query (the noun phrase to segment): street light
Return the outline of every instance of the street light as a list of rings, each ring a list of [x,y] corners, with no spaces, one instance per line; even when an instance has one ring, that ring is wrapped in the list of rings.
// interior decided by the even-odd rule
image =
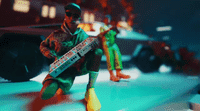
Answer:
[[[159,26],[161,27],[157,27],[156,30],[157,32],[170,31],[172,30],[172,27],[170,26]]]

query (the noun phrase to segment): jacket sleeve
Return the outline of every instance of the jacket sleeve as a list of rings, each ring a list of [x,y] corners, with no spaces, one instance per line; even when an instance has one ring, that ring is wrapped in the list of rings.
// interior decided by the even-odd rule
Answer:
[[[53,37],[53,33],[49,35],[46,39],[41,42],[40,46],[40,50],[42,54],[46,57],[50,59],[54,57],[54,55],[53,55],[51,50],[50,49],[50,41],[51,43],[50,39]]]

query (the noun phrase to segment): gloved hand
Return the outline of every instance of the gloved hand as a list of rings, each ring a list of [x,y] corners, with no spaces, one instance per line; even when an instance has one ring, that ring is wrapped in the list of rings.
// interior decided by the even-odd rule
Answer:
[[[56,51],[57,52],[59,52],[61,49],[62,44],[57,40],[52,40],[51,43],[50,47]]]
[[[53,58],[57,57],[57,53],[56,55],[55,51],[48,50],[50,51],[46,51],[44,54],[46,57],[50,59]]]

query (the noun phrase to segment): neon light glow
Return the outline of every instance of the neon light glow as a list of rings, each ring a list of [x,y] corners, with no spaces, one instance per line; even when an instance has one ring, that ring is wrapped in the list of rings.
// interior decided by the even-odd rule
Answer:
[[[169,66],[167,66],[163,64],[163,66],[162,64],[159,68],[159,72],[162,73],[171,72],[172,70],[173,69]]]
[[[15,11],[27,13],[29,11],[30,7],[30,2],[26,0],[15,0],[13,6],[13,10]]]
[[[127,34],[125,30],[121,30],[121,34],[122,36],[126,36]]]
[[[51,19],[56,17],[56,8],[52,6],[51,8],[50,6],[49,13],[49,18],[51,18]]]
[[[91,26],[89,24],[85,24],[83,28],[84,31],[90,31],[91,30]]]
[[[92,28],[90,24],[88,24],[82,23],[77,26],[81,28],[85,31],[91,31]]]
[[[48,15],[48,6],[47,5],[43,5],[42,8],[42,12],[41,13],[42,17],[47,17]]]
[[[170,26],[165,26],[161,27],[157,27],[156,30],[156,31],[160,32],[167,31],[171,31],[172,29],[172,27]]]
[[[100,33],[100,29],[101,25],[97,23],[95,23],[93,24],[93,28],[96,32]]]
[[[120,21],[117,23],[117,27],[120,27],[130,31],[134,30],[131,28],[131,25],[130,27],[126,21]]]
[[[169,50],[170,48],[167,46],[164,47],[165,50]]]

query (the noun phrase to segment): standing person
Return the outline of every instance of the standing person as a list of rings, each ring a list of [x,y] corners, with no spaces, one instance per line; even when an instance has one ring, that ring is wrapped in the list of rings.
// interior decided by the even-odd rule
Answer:
[[[115,42],[116,35],[120,32],[118,30],[114,31],[115,30],[111,30],[103,37],[102,41],[104,53],[106,57],[107,63],[107,67],[110,74],[110,80],[116,82],[117,82],[121,79],[120,78],[126,79],[130,78],[130,75],[127,75],[123,74],[121,70],[123,69],[121,57],[121,53],[119,49],[117,44]],[[104,26],[100,28],[100,32],[102,32],[109,29],[109,27],[112,27],[109,25],[111,18],[111,17],[107,15],[108,16],[105,16],[104,22]],[[116,70],[116,76],[114,75],[113,70]]]
[[[87,103],[87,107],[88,111],[93,111],[100,110],[101,106],[101,105],[95,93],[94,88],[95,83],[99,72],[99,68],[101,59],[103,52],[101,49],[94,47],[92,51],[89,52],[77,62],[73,65],[68,68],[63,72],[55,78],[48,74],[44,80],[43,82],[43,86],[40,92],[40,94],[41,98],[45,100],[50,98],[53,97],[59,88],[62,89],[62,90],[64,94],[68,92],[73,84],[74,80],[76,76],[83,75],[89,73],[89,81],[87,86],[85,95],[85,99]],[[59,59],[59,58],[78,44],[85,40],[88,36],[84,31],[83,29],[77,27],[80,22],[81,11],[80,6],[74,3],[71,3],[65,6],[65,12],[66,12],[64,21],[62,25],[61,24],[61,29],[57,30],[49,35],[45,40],[41,42],[40,49],[43,55],[50,59],[51,58],[55,58],[55,60]]]

